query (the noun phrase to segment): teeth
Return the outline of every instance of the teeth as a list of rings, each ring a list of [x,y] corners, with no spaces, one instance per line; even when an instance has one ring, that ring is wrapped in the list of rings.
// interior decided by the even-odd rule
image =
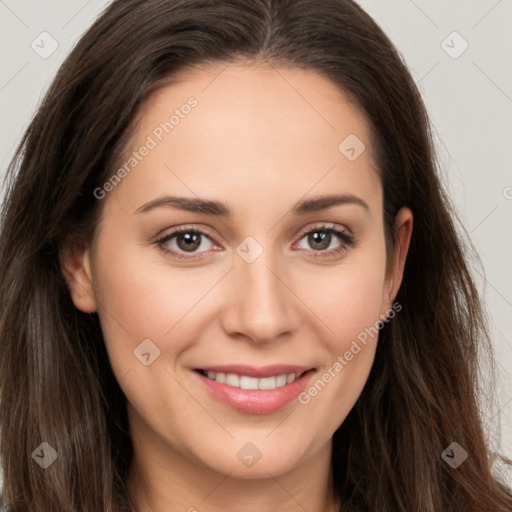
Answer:
[[[276,387],[281,387],[287,384],[287,375],[278,375],[280,376],[276,377]]]
[[[257,378],[243,375],[219,373],[208,371],[206,373],[208,378],[215,381],[226,384],[233,387],[250,390],[272,390],[294,382],[301,374],[285,374],[276,376],[261,378]]]
[[[245,376],[240,376],[240,388],[245,389],[258,389],[258,383],[259,379],[257,378]]]
[[[240,387],[240,378],[238,375],[234,374],[227,374],[225,377],[225,384],[235,387]]]
[[[260,378],[259,380],[259,384],[258,388],[261,390],[271,390],[276,388],[276,377],[267,377],[265,378]]]

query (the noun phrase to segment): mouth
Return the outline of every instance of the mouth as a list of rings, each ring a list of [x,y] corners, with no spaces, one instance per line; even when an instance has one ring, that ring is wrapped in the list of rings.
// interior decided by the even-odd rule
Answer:
[[[275,365],[262,368],[256,368],[243,365],[235,366],[219,366],[194,369],[193,373],[198,377],[209,395],[224,405],[239,412],[257,414],[267,414],[283,408],[295,399],[304,389],[316,371],[316,368],[286,365]]]

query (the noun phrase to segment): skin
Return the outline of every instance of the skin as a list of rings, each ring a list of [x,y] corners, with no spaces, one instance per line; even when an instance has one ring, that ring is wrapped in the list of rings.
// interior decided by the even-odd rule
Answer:
[[[400,285],[412,229],[412,212],[404,207],[395,218],[399,241],[392,261],[386,262],[381,186],[365,119],[331,81],[312,71],[272,67],[256,63],[234,63],[199,67],[180,75],[180,80],[155,92],[141,109],[130,151],[138,150],[160,123],[192,96],[199,102],[102,201],[103,213],[90,246],[64,246],[61,263],[76,308],[99,315],[112,368],[126,396],[135,457],[127,487],[140,512],[177,510],[261,512],[307,510],[311,512],[335,511],[340,507],[330,486],[331,438],[359,397],[372,366],[377,340],[375,335],[307,405],[295,400],[282,409],[268,414],[240,413],[210,397],[191,369],[211,364],[297,364],[316,368],[315,383],[350,347],[354,339],[388,313]],[[164,206],[138,214],[140,206],[166,195],[223,201],[234,212],[231,219]],[[194,253],[199,259],[177,260],[155,242],[179,226],[201,230],[207,235]],[[369,205],[345,204],[298,216],[290,212],[296,202],[325,194],[354,194]],[[333,226],[353,235],[357,243],[334,255],[331,250],[347,245],[333,234],[327,250],[304,235],[309,229]],[[355,161],[349,161],[337,148],[349,134],[356,134],[367,148]],[[160,349],[160,356],[146,367],[134,355],[135,348],[147,337]],[[248,235],[255,239],[264,252],[250,264],[235,251]],[[257,447],[263,457],[249,469],[236,455],[248,441]],[[187,256],[187,252],[173,238],[166,246]]]

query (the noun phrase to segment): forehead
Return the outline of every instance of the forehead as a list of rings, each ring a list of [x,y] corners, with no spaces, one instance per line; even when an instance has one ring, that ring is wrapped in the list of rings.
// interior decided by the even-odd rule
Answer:
[[[365,195],[368,202],[380,199],[380,182],[373,159],[368,127],[364,117],[333,82],[314,71],[257,64],[237,63],[204,65],[182,72],[148,98],[137,116],[135,136],[128,153],[145,146],[152,146],[121,186],[129,196],[155,193],[163,186],[188,195],[229,197],[235,202],[237,197],[252,200],[290,196],[293,202],[308,193],[329,193],[333,190]]]

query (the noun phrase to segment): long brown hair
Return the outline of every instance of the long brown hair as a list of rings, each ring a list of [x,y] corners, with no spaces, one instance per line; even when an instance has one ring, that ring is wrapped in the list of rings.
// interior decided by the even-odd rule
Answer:
[[[9,168],[0,239],[0,404],[0,441],[4,480],[2,502],[12,512],[88,512],[132,510],[125,485],[132,456],[124,396],[110,367],[97,315],[75,309],[59,265],[59,248],[70,235],[79,243],[90,241],[103,204],[93,193],[110,177],[125,150],[138,112],[148,95],[177,72],[205,62],[232,62],[238,59],[313,70],[329,78],[354,101],[370,125],[384,193],[384,216],[388,255],[393,254],[393,218],[402,205],[410,206],[414,215],[414,230],[401,288],[396,298],[403,311],[381,329],[374,364],[360,398],[334,436],[332,459],[333,484],[345,511],[392,512],[511,511],[512,494],[493,473],[493,456],[487,442],[478,401],[482,391],[479,361],[492,361],[492,352],[480,299],[470,273],[467,253],[471,247],[456,230],[456,217],[439,181],[428,118],[417,88],[395,48],[371,18],[351,0],[115,0],[85,34],[64,62],[23,138]],[[59,454],[57,460],[43,471],[31,454],[45,441]],[[440,455],[455,441],[468,453],[468,458],[455,469]]]

